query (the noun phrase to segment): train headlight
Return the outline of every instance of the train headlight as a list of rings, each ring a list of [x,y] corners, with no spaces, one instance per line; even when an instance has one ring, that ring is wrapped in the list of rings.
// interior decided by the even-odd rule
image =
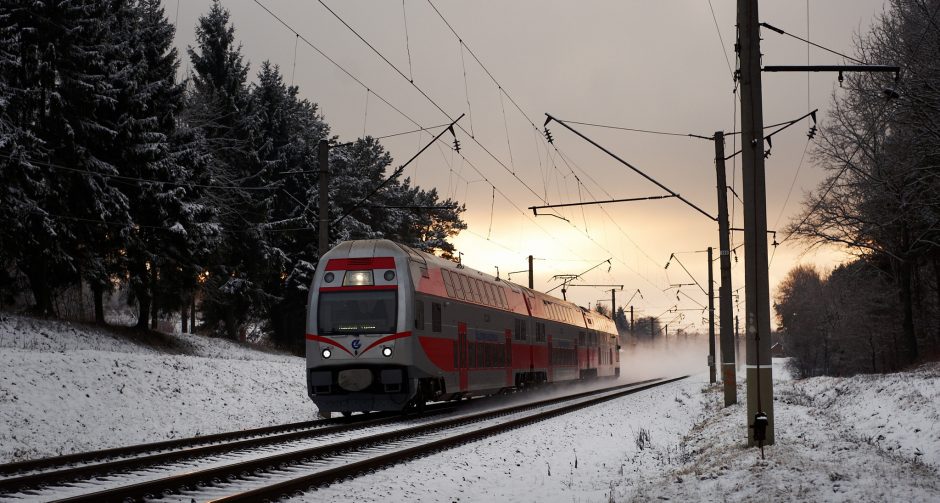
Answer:
[[[343,286],[366,286],[373,285],[373,272],[369,269],[364,271],[347,271],[343,281]]]
[[[385,357],[389,357],[392,355],[393,351],[391,347],[385,346],[387,347],[383,347],[382,352],[382,353]]]
[[[329,283],[333,282],[333,281],[335,277],[334,273],[330,272],[327,272],[324,276],[324,282]]]
[[[395,271],[391,270],[387,270],[384,274],[384,279],[387,281],[392,281],[395,277]]]
[[[324,359],[328,359],[331,357],[332,353],[330,349],[328,348],[326,348],[322,350],[321,354]]]

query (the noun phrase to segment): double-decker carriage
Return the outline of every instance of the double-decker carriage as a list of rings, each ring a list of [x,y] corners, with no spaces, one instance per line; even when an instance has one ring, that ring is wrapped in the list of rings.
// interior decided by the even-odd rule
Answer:
[[[543,384],[602,376],[619,376],[619,357],[616,330],[611,319],[568,302],[387,240],[360,240],[341,243],[321,258],[310,291],[306,336],[308,393],[322,412],[396,410],[422,405],[429,400],[443,400],[489,394]]]

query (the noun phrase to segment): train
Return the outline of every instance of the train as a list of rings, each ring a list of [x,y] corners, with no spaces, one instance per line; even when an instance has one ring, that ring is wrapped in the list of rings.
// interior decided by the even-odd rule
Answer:
[[[453,400],[523,390],[555,383],[620,376],[619,340],[614,322],[603,314],[390,240],[379,239],[343,241],[321,257],[310,288],[306,324],[307,393],[322,414],[421,409],[427,402]]]

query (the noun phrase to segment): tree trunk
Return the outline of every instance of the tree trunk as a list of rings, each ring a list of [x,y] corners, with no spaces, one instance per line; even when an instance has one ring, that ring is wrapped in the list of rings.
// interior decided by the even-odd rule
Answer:
[[[152,301],[151,310],[151,329],[156,331],[158,320],[158,310],[155,302],[157,289],[157,273],[155,265],[151,267],[150,274],[150,289]]]
[[[916,362],[918,358],[918,350],[916,336],[914,329],[913,318],[913,305],[912,284],[913,268],[910,260],[905,258],[900,261],[899,268],[899,274],[900,298],[903,312],[902,331],[906,345],[907,359],[907,364]]]
[[[137,293],[137,297],[139,312],[136,328],[142,330],[147,331],[150,317],[151,298],[149,291],[143,291],[146,290],[142,288]]]
[[[34,309],[36,313],[42,316],[49,316],[53,314],[52,296],[52,292],[47,280],[47,267],[43,260],[39,259],[33,259],[21,267],[29,281],[31,290],[33,294],[35,302]]]
[[[190,299],[190,333],[195,333],[196,327],[196,313],[195,292]]]
[[[181,302],[181,307],[180,311],[181,319],[181,333],[187,333],[188,324],[188,320],[189,304],[188,299],[184,297]]]
[[[92,282],[91,286],[94,302],[94,309],[95,323],[99,325],[106,325],[103,310],[103,300],[104,286],[96,282]]]
[[[932,262],[934,273],[934,277],[937,299],[936,312],[940,314],[940,262],[936,256],[932,257]],[[934,346],[935,350],[940,349],[940,324],[938,324],[934,329]]]

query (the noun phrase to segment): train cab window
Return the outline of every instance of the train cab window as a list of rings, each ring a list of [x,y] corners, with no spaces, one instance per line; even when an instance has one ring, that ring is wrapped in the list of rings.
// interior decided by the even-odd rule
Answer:
[[[456,294],[451,273],[443,268],[441,271],[443,280],[445,287],[448,296],[454,298]]]
[[[324,335],[394,333],[396,328],[397,295],[395,291],[343,291],[339,292],[324,292],[319,296],[318,313],[318,333]]]
[[[425,319],[424,304],[422,300],[415,299],[415,308],[414,329],[423,331],[425,328]]]
[[[433,302],[432,305],[432,331],[438,333],[442,332],[442,307],[440,303]],[[423,327],[423,320],[422,325]]]

